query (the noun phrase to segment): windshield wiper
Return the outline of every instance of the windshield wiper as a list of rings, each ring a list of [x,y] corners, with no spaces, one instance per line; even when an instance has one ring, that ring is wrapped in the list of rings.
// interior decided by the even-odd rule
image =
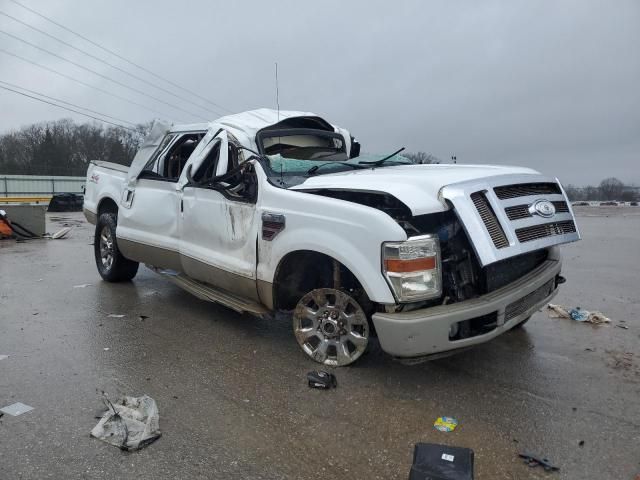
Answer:
[[[366,161],[358,162],[358,164],[362,165],[366,165],[379,166],[383,164],[386,161],[405,150],[405,147],[401,148],[395,152],[379,160],[373,161]]]
[[[307,172],[308,175],[313,175],[316,171],[324,166],[329,165],[333,165],[337,164],[344,165],[350,167],[354,169],[363,169],[368,167],[365,167],[358,165],[360,164],[355,164],[346,162],[338,161],[335,161],[331,162],[326,162],[319,165],[315,165],[310,168]]]

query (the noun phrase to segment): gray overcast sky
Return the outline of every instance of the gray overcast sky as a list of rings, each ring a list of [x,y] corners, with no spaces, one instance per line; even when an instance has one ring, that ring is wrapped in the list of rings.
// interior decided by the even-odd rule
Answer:
[[[232,1],[20,0],[26,5],[235,112],[275,104],[274,61],[279,62],[280,108],[312,111],[352,131],[366,151],[389,152],[403,145],[410,151],[425,150],[445,160],[455,153],[459,162],[527,165],[559,177],[566,183],[584,184],[612,176],[640,184],[640,1],[398,1]],[[0,79],[134,122],[149,120],[154,114],[0,53]],[[196,118],[144,97],[0,34],[0,47],[162,111],[176,120],[190,121]],[[0,28],[188,110],[202,110],[123,75],[1,15]],[[76,116],[6,91],[0,91],[0,132],[34,122]],[[0,10],[60,37],[134,72],[142,73],[6,0],[0,0]]]

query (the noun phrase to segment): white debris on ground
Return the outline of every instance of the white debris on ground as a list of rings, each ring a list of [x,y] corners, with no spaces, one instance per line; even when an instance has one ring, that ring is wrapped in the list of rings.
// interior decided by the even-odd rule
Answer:
[[[580,307],[574,308],[568,308],[562,305],[548,304],[547,308],[548,316],[551,318],[562,318],[571,319],[579,322],[583,322],[595,324],[602,324],[611,323],[610,319],[600,312],[596,311],[593,312],[581,309]]]
[[[122,396],[114,404],[105,398],[105,403],[108,409],[91,432],[91,436],[118,447],[123,450],[132,451],[140,449],[150,444],[161,436],[159,428],[159,412],[155,401],[147,395],[139,397]]]
[[[5,413],[12,416],[17,416],[35,409],[28,405],[24,404],[20,402],[18,402],[11,405],[1,408],[0,407],[0,412]]]

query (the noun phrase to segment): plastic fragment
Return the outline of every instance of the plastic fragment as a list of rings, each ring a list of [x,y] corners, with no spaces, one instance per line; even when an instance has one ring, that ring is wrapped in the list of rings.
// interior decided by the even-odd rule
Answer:
[[[337,384],[337,380],[334,374],[324,371],[312,371],[307,373],[308,384],[309,388],[326,389],[336,388]]]
[[[561,469],[558,467],[553,465],[549,460],[538,455],[526,452],[518,453],[518,456],[524,459],[524,463],[530,467],[542,466],[545,471],[558,471]]]
[[[438,417],[434,423],[434,428],[440,431],[445,432],[450,432],[454,431],[458,424],[457,418],[449,417],[444,416],[442,417]]]
[[[28,405],[24,404],[20,402],[18,402],[5,407],[0,408],[0,412],[2,412],[12,416],[17,416],[35,409]]]
[[[548,316],[551,318],[562,318],[571,319],[579,322],[583,322],[595,324],[600,324],[611,323],[610,319],[600,312],[596,311],[591,312],[591,311],[584,310],[578,307],[572,309],[561,305],[552,304],[548,304],[547,308]]]
[[[53,239],[64,239],[70,231],[71,231],[72,227],[64,227],[58,231],[53,234],[50,238]]]
[[[139,397],[124,396],[112,403],[105,396],[104,401],[108,408],[98,423],[91,431],[91,436],[124,450],[133,451],[143,448],[159,438],[161,434],[159,427],[159,413],[155,400],[146,395]]]

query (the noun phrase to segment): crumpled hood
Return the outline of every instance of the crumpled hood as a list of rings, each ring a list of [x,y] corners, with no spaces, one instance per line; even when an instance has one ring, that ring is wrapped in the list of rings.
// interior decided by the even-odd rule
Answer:
[[[306,190],[331,189],[357,191],[376,191],[389,193],[407,205],[414,216],[448,210],[447,206],[437,196],[442,187],[457,183],[481,178],[515,174],[540,174],[530,168],[487,165],[402,165],[379,168],[348,171],[311,177],[301,184],[291,187],[292,190]]]

